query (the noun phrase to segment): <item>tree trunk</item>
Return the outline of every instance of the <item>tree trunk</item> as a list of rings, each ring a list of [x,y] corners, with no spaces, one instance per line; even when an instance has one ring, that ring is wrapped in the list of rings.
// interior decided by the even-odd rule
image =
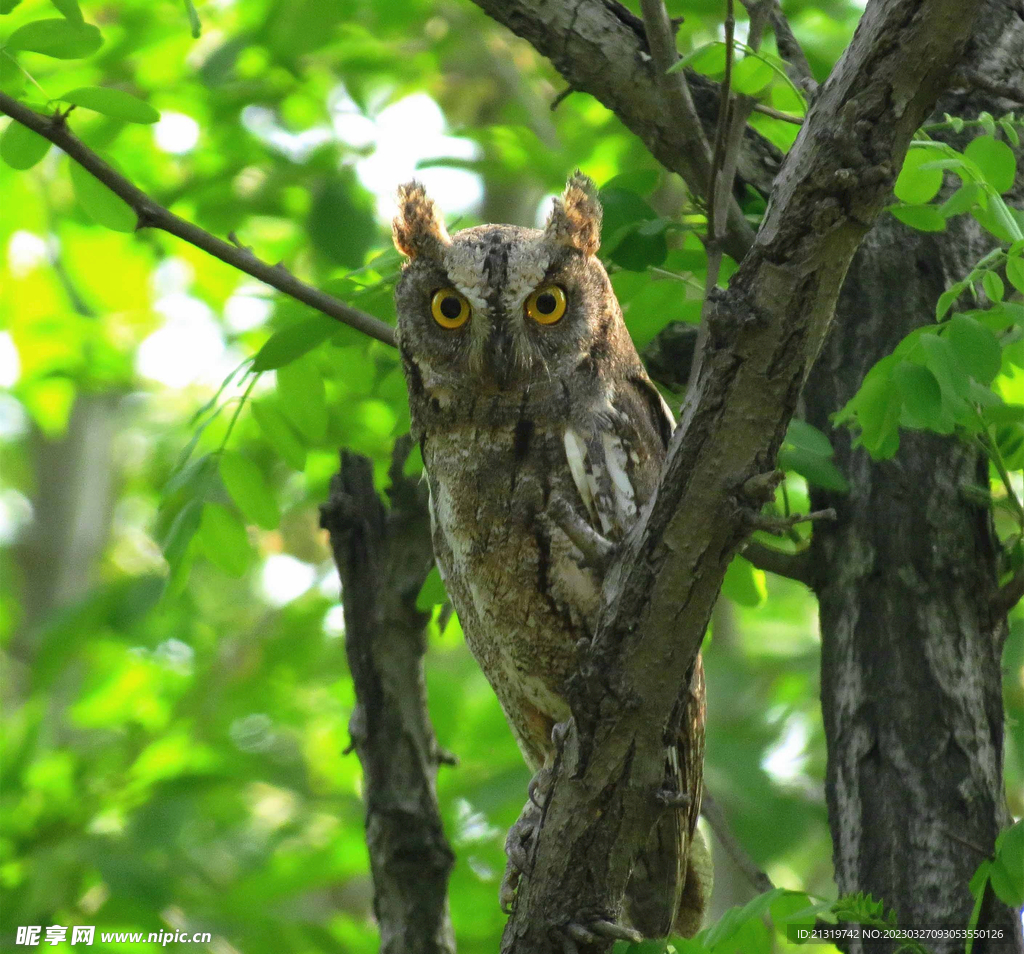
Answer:
[[[828,748],[827,797],[834,847],[835,876],[840,893],[867,892],[897,911],[901,925],[909,927],[965,927],[974,903],[967,885],[978,864],[992,854],[995,836],[1008,821],[1002,778],[1003,730],[1000,661],[1007,620],[992,607],[997,587],[997,543],[989,510],[969,501],[961,490],[966,484],[988,486],[988,462],[957,439],[902,432],[900,450],[892,461],[873,463],[842,429],[833,433],[837,464],[851,482],[848,496],[813,492],[812,507],[835,506],[838,521],[814,526],[813,553],[822,632],[822,705]],[[803,393],[809,421],[828,431],[829,417],[855,393],[868,370],[914,328],[934,322],[935,300],[951,283],[963,277],[993,242],[969,217],[939,235],[915,232],[887,216],[868,235],[850,268],[830,337]],[[1008,81],[1024,61],[1024,21],[1018,5],[1003,0],[986,4],[964,63],[993,82]],[[1004,929],[1006,941],[974,944],[974,952],[1020,950],[1020,919],[992,895],[986,899],[978,927]],[[978,91],[949,95],[937,110],[969,118],[986,109],[999,116],[1013,105]],[[963,949],[963,940],[927,943],[936,954]]]
[[[444,835],[436,793],[437,764],[447,757],[439,749],[428,717],[422,664],[429,616],[416,608],[417,596],[433,563],[425,485],[402,472],[412,442],[407,438],[397,442],[391,468],[390,507],[385,508],[374,489],[372,461],[343,450],[339,475],[332,481],[330,501],[321,509],[321,525],[330,532],[331,545],[342,582],[346,651],[358,701],[349,725],[352,743],[363,767],[367,841],[374,887],[374,911],[380,930],[380,954],[455,954],[455,941],[448,908],[447,885],[455,859]]]

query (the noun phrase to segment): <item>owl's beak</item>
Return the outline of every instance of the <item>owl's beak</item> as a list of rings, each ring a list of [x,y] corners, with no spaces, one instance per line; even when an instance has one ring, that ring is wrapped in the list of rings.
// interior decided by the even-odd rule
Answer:
[[[516,366],[514,351],[514,343],[508,328],[503,324],[499,324],[492,328],[487,341],[487,347],[485,353],[485,366],[488,376],[494,383],[499,390],[506,390],[512,382],[515,376]]]

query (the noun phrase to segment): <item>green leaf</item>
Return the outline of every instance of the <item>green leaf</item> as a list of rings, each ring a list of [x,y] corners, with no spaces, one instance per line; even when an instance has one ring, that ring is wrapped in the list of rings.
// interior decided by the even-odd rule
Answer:
[[[996,303],[1002,301],[1005,291],[1004,283],[997,273],[990,271],[986,271],[982,278],[982,286],[987,296],[991,302]]]
[[[1021,142],[1020,137],[1014,124],[1011,120],[1002,117],[998,122],[998,126],[1003,132],[1010,144],[1014,149],[1019,148]]]
[[[710,76],[717,76],[725,71],[726,53],[725,44],[721,41],[713,41],[696,48],[669,68],[666,72],[671,73],[677,72],[686,68],[690,68],[699,73]]]
[[[602,254],[617,265],[632,271],[642,271],[652,265],[657,266],[664,262],[668,252],[665,234],[665,223],[648,203],[635,192],[620,186],[609,184],[599,191],[604,212],[603,219],[603,230],[604,238]],[[611,182],[622,181],[621,176]]]
[[[240,577],[244,574],[251,564],[255,555],[244,526],[233,513],[221,505],[209,502],[204,508],[199,531],[199,540],[208,558],[231,576]]]
[[[1000,195],[1013,187],[1016,175],[1016,160],[1012,149],[1005,143],[990,136],[978,137],[971,141],[964,151],[964,155],[971,160],[980,168],[985,180]]]
[[[1011,242],[1018,240],[1024,235],[1022,228],[1014,216],[1013,212],[999,195],[985,193],[981,194],[988,197],[989,201],[986,206],[979,206],[971,209],[971,215],[984,227],[1002,241]]]
[[[12,53],[0,55],[0,90],[16,99],[22,98],[27,79],[17,61],[16,54]]]
[[[969,374],[979,382],[988,385],[1000,370],[1002,355],[999,343],[991,331],[975,319],[963,314],[958,314],[953,316],[948,324],[947,336],[957,357],[964,366]]]
[[[945,409],[956,422],[964,423],[972,417],[970,410],[966,402],[970,381],[963,366],[956,356],[952,346],[945,336],[930,333],[922,336],[920,341],[925,357],[925,363],[939,384]]]
[[[285,417],[276,407],[265,400],[252,403],[251,407],[252,413],[263,434],[274,449],[292,468],[300,472],[304,470],[306,462],[306,450]]]
[[[116,231],[133,233],[137,227],[138,218],[134,210],[123,200],[76,162],[70,160],[70,175],[76,197],[89,216],[98,223]]]
[[[187,553],[189,546],[199,527],[203,510],[203,501],[198,499],[191,499],[181,509],[171,524],[163,543],[163,553],[171,569],[172,576],[176,575]]]
[[[1024,293],[1024,258],[1018,255],[1016,256],[1008,257],[1006,264],[1006,272],[1007,278],[1011,285],[1019,291]]]
[[[1020,423],[1024,423],[1024,406],[1015,404],[999,404],[986,407],[982,413],[987,422],[998,425]]]
[[[973,182],[968,182],[959,187],[939,208],[939,212],[945,219],[969,211],[979,200],[979,195],[983,193],[983,187]]]
[[[781,930],[785,924],[787,930],[783,932],[788,937],[792,938],[792,932],[801,927],[809,927],[813,925],[815,920],[814,914],[807,913],[807,909],[812,905],[811,899],[806,893],[786,890],[784,894],[774,900],[770,906],[770,912],[773,923]]]
[[[281,403],[281,409],[298,431],[311,442],[316,443],[322,441],[326,435],[328,418],[323,378],[317,364],[308,354],[276,370],[277,380],[277,390]]]
[[[718,923],[709,930],[704,939],[704,946],[711,950],[736,936],[747,923],[756,920],[760,923],[760,917],[769,910],[771,904],[785,893],[785,889],[775,888],[756,897],[742,907],[733,907],[726,911]]]
[[[254,371],[259,372],[280,368],[294,361],[331,337],[338,331],[338,322],[321,315],[315,315],[305,320],[299,321],[275,332],[264,344],[256,356],[252,367]]]
[[[731,80],[732,87],[736,92],[748,95],[755,95],[769,85],[774,77],[774,71],[770,65],[758,57],[748,55],[734,64]]]
[[[794,471],[804,477],[809,483],[820,488],[840,492],[848,492],[849,484],[829,456],[825,456],[800,447],[783,447],[778,456],[778,466],[783,469]]]
[[[8,39],[6,46],[7,50],[24,50],[39,53],[59,59],[76,59],[86,57],[99,49],[103,41],[99,30],[96,26],[61,18],[37,20],[26,24],[14,31]]]
[[[253,461],[237,452],[226,451],[221,454],[219,470],[224,485],[231,497],[243,513],[249,520],[265,529],[275,529],[280,521],[280,511],[276,500],[261,471]]]
[[[416,608],[424,612],[430,612],[435,605],[446,603],[448,598],[436,564],[427,575],[417,597]]]
[[[807,422],[793,417],[788,425],[786,434],[785,441],[795,447],[817,455],[828,458],[833,457],[834,451],[829,439],[823,432]]]
[[[67,19],[76,23],[83,23],[83,17],[78,4],[78,0],[51,0],[54,7]]]
[[[878,362],[869,372],[858,392],[837,415],[837,422],[847,421],[852,417],[860,428],[858,443],[865,448],[874,459],[889,459],[895,454],[899,446],[899,424],[902,402],[892,380],[892,370],[896,362],[890,357]]]
[[[965,287],[962,283],[958,283],[949,289],[941,294],[936,305],[936,320],[939,321],[945,316],[954,302],[963,294]]]
[[[937,232],[945,230],[945,219],[936,207],[929,205],[904,205],[890,207],[889,211],[899,220],[905,224],[920,231],[929,232]]]
[[[12,120],[0,138],[0,157],[11,167],[18,170],[28,170],[44,157],[50,146],[50,142],[32,130]]]
[[[649,267],[657,267],[664,263],[668,250],[663,228],[652,235],[642,224],[634,230],[628,231],[609,254],[611,261],[625,269],[638,272],[644,271]]]
[[[942,185],[943,174],[940,168],[921,169],[922,165],[932,160],[932,150],[922,148],[912,149],[908,153],[894,187],[895,195],[904,202],[913,205],[928,203],[938,192]]]
[[[160,116],[159,112],[147,103],[130,94],[120,90],[103,87],[80,87],[63,94],[59,100],[115,118],[134,123],[147,124],[158,122]]]
[[[953,424],[943,414],[942,393],[938,382],[930,370],[925,366],[904,361],[894,369],[893,380],[902,399],[904,412],[904,423],[912,427],[935,430],[941,433],[951,433]]]
[[[993,889],[999,898],[1011,908],[1020,908],[1024,903],[1024,821],[1018,821],[1009,828],[1002,831],[996,839],[995,850],[995,858],[991,865],[990,876]]]
[[[756,568],[741,556],[736,556],[730,563],[723,582],[722,591],[727,597],[740,605],[751,607],[760,606],[767,599],[767,588],[764,572]]]
[[[376,220],[372,200],[358,182],[352,168],[343,168],[339,173],[321,181],[313,191],[313,198],[306,224],[307,233],[313,246],[332,262],[352,268],[361,266],[367,253],[378,236]]]
[[[189,461],[172,473],[162,489],[162,495],[166,498],[170,497],[182,489],[189,488],[189,495],[199,497],[205,495],[209,481],[216,467],[216,463],[212,454],[207,454],[194,460]]]

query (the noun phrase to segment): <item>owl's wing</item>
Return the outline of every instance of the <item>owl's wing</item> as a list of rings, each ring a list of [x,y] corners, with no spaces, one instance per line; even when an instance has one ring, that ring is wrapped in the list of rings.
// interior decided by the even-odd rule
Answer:
[[[675,423],[670,410],[658,391],[646,377],[637,376],[626,381],[625,386],[605,398],[584,425],[567,425],[564,435],[566,457],[573,480],[594,529],[612,540],[621,538],[636,520],[638,512],[652,492]]]

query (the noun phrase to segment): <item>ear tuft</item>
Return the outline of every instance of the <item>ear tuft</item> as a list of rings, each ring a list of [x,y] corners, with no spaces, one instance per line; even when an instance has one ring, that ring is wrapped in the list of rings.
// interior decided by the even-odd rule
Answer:
[[[442,219],[433,201],[426,193],[422,183],[412,181],[399,187],[397,194],[398,214],[393,221],[393,239],[397,249],[411,259],[424,255],[430,257],[439,257],[441,252],[451,241]]]
[[[562,196],[554,200],[553,208],[546,227],[547,234],[558,243],[576,248],[588,255],[593,255],[599,247],[602,210],[597,194],[597,187],[591,179],[578,170],[569,180]]]

